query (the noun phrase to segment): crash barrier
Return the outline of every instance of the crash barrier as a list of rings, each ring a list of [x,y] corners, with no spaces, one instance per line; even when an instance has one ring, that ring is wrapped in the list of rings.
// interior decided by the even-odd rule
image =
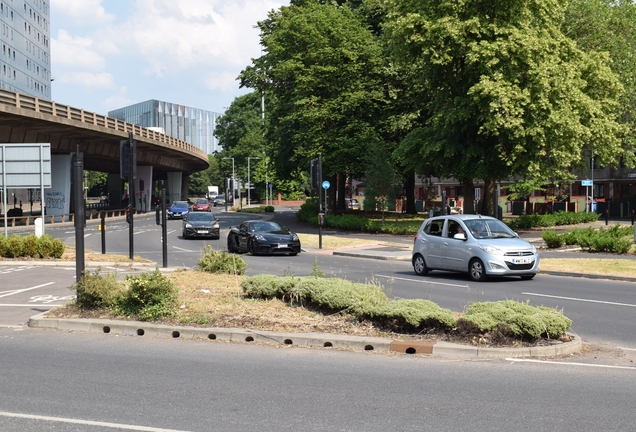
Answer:
[[[42,216],[38,214],[34,215],[28,215],[12,217],[7,217],[7,226],[11,227],[30,226],[34,224],[36,219],[42,218],[46,225],[74,222],[75,215],[73,212],[68,214],[59,214]],[[118,217],[125,216],[126,210],[125,208],[121,209],[103,210],[106,218]],[[86,220],[96,220],[100,219],[100,211],[86,209]],[[4,224],[4,217],[2,214],[1,219],[0,224]],[[141,214],[141,212],[136,209],[134,214]]]

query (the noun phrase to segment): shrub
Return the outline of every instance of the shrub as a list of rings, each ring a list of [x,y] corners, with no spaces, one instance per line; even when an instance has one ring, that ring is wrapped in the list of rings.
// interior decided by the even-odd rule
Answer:
[[[126,275],[125,284],[128,285],[128,289],[119,303],[117,311],[125,315],[137,315],[138,319],[143,321],[156,320],[161,318],[174,316],[176,314],[178,289],[171,280],[167,278],[156,268],[152,273],[142,273],[138,275]]]
[[[48,258],[52,256],[53,250],[53,237],[47,234],[45,234],[37,239],[37,253],[40,258]]]
[[[23,255],[28,257],[37,258],[39,257],[37,246],[38,242],[38,238],[33,234],[29,234],[23,238]]]
[[[8,238],[4,236],[0,236],[0,257],[8,257],[8,253],[9,243]]]
[[[80,280],[69,288],[76,291],[76,303],[79,307],[87,309],[102,308],[109,308],[115,306],[123,297],[124,288],[122,284],[117,281],[117,274],[114,272],[101,275],[99,269],[93,272],[87,271],[83,272]]]
[[[241,285],[245,294],[249,297],[264,299],[277,298],[292,303],[305,303],[313,307],[331,312],[344,312],[362,319],[370,319],[395,329],[399,328],[420,329],[424,327],[446,329],[451,328],[456,324],[451,312],[427,300],[404,300],[390,301],[378,285],[355,283],[341,279],[333,278],[301,277],[280,277],[272,275],[257,275],[244,280]]]
[[[575,212],[566,212],[563,211],[544,215],[534,214],[529,215],[525,214],[521,215],[517,218],[508,220],[506,222],[509,227],[514,230],[523,229],[528,229],[536,227],[545,227],[567,225],[571,225],[575,224],[593,222],[598,220],[600,215],[595,213]]]
[[[549,248],[560,248],[563,244],[563,238],[555,232],[557,230],[543,230],[542,234],[542,238],[546,243]]]
[[[387,305],[383,313],[387,318],[403,320],[407,324],[417,329],[422,328],[452,328],[457,323],[450,310],[441,308],[440,306],[430,301],[421,299],[413,300],[400,299]]]
[[[51,255],[52,257],[57,259],[61,258],[65,250],[65,245],[61,240],[57,238],[53,238],[52,241],[52,251]]]
[[[468,307],[465,313],[458,321],[472,323],[482,332],[496,331],[502,325],[509,329],[516,336],[523,339],[537,339],[543,336],[554,338],[561,337],[573,323],[560,312],[551,308],[530,306],[528,302],[519,302],[511,300],[496,302],[485,302],[475,303]]]
[[[8,238],[8,244],[6,254],[6,256],[10,258],[14,258],[23,256],[23,241],[22,237],[14,234]]]
[[[273,206],[266,206],[260,205],[262,206],[247,208],[239,209],[236,211],[247,213],[265,213],[270,212],[268,213],[273,213],[274,211],[275,210]]]
[[[241,257],[235,254],[231,254],[224,250],[214,250],[210,245],[206,245],[203,249],[201,255],[198,260],[198,268],[202,271],[213,273],[234,274],[241,275],[245,274],[247,265]]]
[[[300,209],[296,214],[299,219],[305,222],[317,225],[318,221],[317,220],[319,209],[319,205],[317,201],[313,200],[308,200],[303,204],[301,205]]]

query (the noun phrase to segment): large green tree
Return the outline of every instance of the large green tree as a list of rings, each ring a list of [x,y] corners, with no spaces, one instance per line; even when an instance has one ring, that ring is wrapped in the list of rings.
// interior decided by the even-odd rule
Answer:
[[[412,131],[396,154],[403,158],[409,157],[417,172],[457,178],[467,185],[474,179],[485,180],[484,213],[493,214],[492,197],[495,182],[517,176],[547,180],[572,178],[572,167],[584,162],[586,149],[594,145],[597,158],[609,164],[622,150],[620,137],[624,130],[617,121],[615,114],[622,87],[608,65],[608,56],[591,51],[585,53],[561,32],[565,6],[560,0],[528,0],[523,2],[484,0],[388,0],[390,11],[387,30],[395,62],[416,68],[413,84],[422,89],[420,97],[412,102],[421,109],[420,127]]]
[[[299,170],[308,171],[310,160],[322,153],[324,174],[335,185],[336,174],[342,179],[346,175],[358,176],[364,173],[365,152],[370,141],[377,139],[373,125],[378,106],[383,97],[382,80],[382,52],[369,28],[347,5],[313,0],[293,1],[291,5],[271,12],[266,20],[259,22],[263,54],[240,74],[241,85],[265,91],[273,96],[274,104],[269,103],[267,137],[274,145],[275,164],[280,177],[286,177]],[[344,193],[339,193],[339,197],[344,205]]]
[[[611,60],[609,64],[620,80],[624,88],[618,109],[618,119],[627,126],[630,131],[624,135],[624,148],[623,161],[630,166],[634,166],[636,139],[636,76],[636,4],[631,0],[569,0],[562,29],[566,35],[576,41],[578,46],[586,51],[607,52]]]

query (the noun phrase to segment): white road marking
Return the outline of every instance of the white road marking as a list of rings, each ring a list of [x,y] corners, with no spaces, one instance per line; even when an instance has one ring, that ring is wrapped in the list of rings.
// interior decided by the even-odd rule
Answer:
[[[138,431],[163,432],[188,432],[174,429],[167,429],[152,427],[139,426],[115,423],[104,422],[83,420],[68,418],[24,414],[0,411],[0,416],[35,420],[42,420],[46,421],[66,423],[114,428]]]
[[[631,348],[619,347],[618,347],[619,349],[631,351],[636,351],[636,349]]]
[[[567,362],[545,361],[540,360],[524,359],[506,358],[505,360],[513,362],[525,362],[538,363],[559,365],[574,366],[594,367],[601,368],[608,368],[621,369],[632,370],[636,371],[636,367],[620,366],[609,365],[591,364],[582,363],[574,362]]]
[[[48,283],[47,283],[32,287],[18,290],[14,290],[5,292],[5,294],[0,295],[0,298],[16,294],[35,289],[54,284],[56,282],[50,282]]]
[[[171,246],[175,249],[176,249],[187,252],[196,252],[188,249],[180,248],[175,246]]]
[[[570,300],[584,302],[598,303],[603,304],[623,306],[632,307],[636,307],[636,304],[629,304],[613,302],[595,300],[576,298],[557,296],[543,294],[523,292],[520,294],[535,296],[552,298],[559,299]]]
[[[63,303],[57,304],[53,304],[49,303],[45,304],[39,304],[32,303],[28,304],[0,304],[0,307],[26,307],[35,308],[37,307],[38,309],[45,308],[51,308],[64,305]]]
[[[382,275],[374,275],[377,277],[389,278],[391,279],[408,281],[413,282],[417,282],[430,283],[438,285],[448,286],[466,288],[470,287],[467,285],[463,285],[444,283],[429,280],[405,278],[392,276]]]

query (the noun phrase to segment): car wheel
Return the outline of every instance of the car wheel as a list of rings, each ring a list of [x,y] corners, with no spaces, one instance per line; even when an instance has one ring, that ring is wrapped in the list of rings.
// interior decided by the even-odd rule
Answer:
[[[422,255],[418,254],[417,254],[413,260],[413,266],[414,270],[417,275],[422,276],[426,275],[429,271],[427,267],[424,259]]]
[[[227,241],[227,249],[229,253],[232,253],[236,251],[234,244],[234,241],[233,241],[231,236],[228,236]]]
[[[185,231],[182,231],[182,235],[183,239],[187,239],[187,236]]]
[[[535,275],[524,275],[526,276],[521,276],[521,279],[524,280],[529,280],[533,279]]]
[[[469,268],[469,273],[472,280],[478,282],[482,282],[486,280],[487,276],[483,262],[479,258],[475,258],[470,261]]]
[[[257,255],[257,248],[253,239],[250,239],[248,242],[248,249],[249,253],[253,255]]]

